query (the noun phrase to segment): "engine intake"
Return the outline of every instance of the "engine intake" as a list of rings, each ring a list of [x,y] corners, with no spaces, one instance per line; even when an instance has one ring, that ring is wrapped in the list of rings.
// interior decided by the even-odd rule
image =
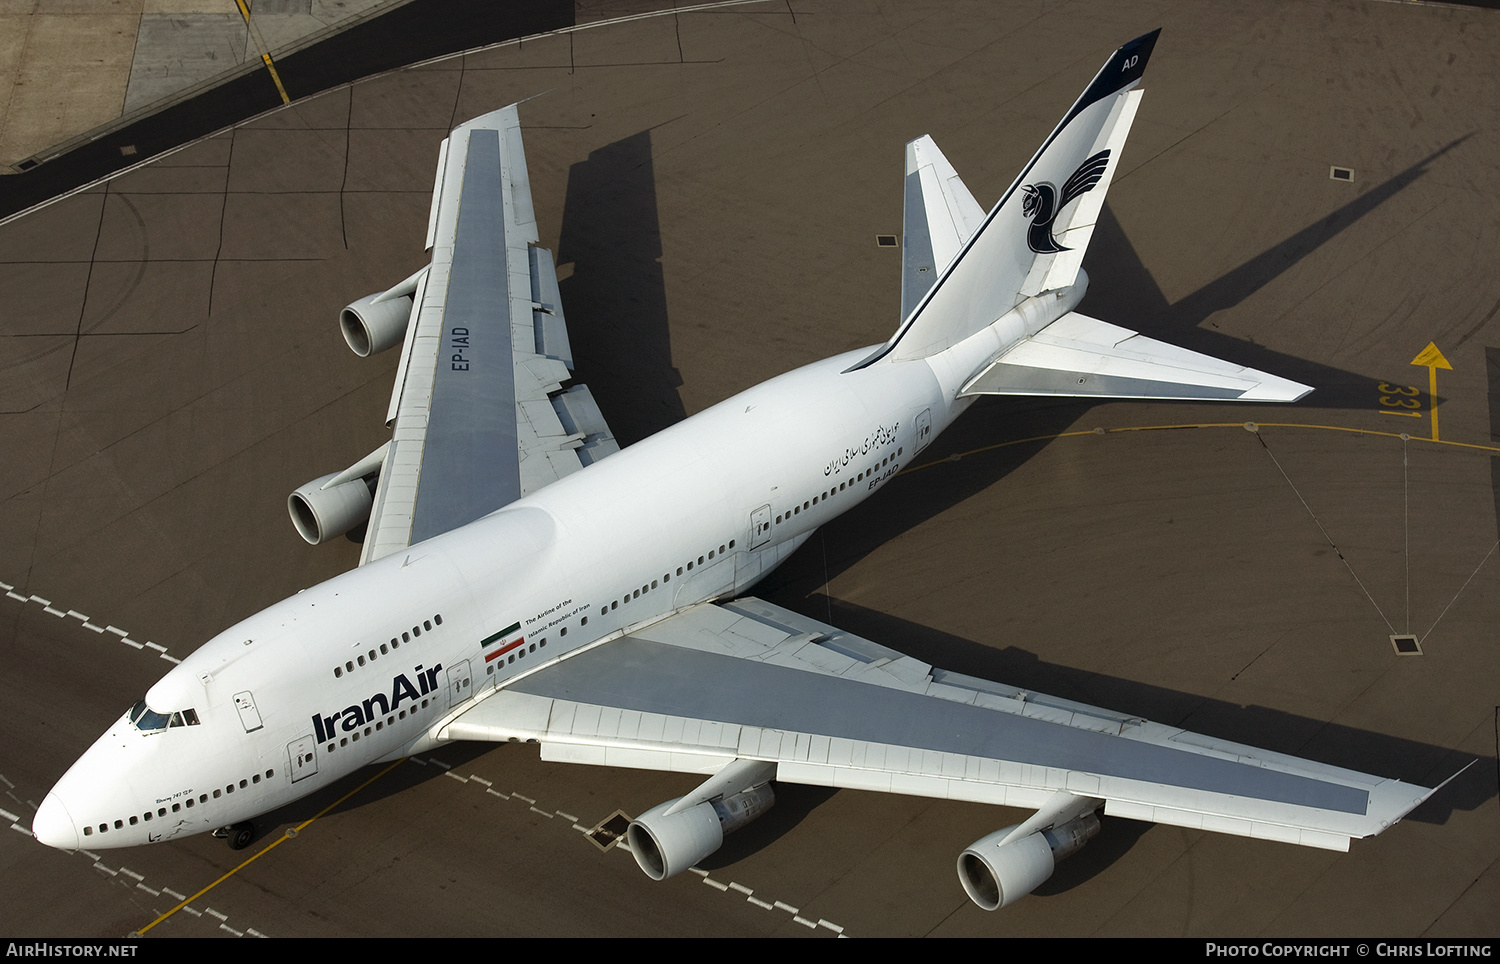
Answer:
[[[681,798],[670,800],[651,809],[634,820],[626,830],[627,841],[637,864],[652,880],[663,880],[691,867],[719,849],[726,834],[742,827],[767,811],[774,803],[774,792],[768,783],[728,796],[699,804],[677,812],[668,812]]]
[[[323,476],[299,487],[288,498],[288,511],[298,532],[309,544],[318,545],[347,532],[368,519],[373,505],[373,494],[390,443],[386,443],[344,471]]]
[[[1090,811],[1061,825],[1006,842],[1006,838],[1018,825],[1011,826],[986,836],[969,847],[958,857],[957,868],[959,879],[970,899],[983,910],[995,910],[1013,903],[1031,892],[1051,876],[1056,862],[1076,852],[1100,830],[1098,815]]]
[[[360,357],[367,357],[398,344],[404,337],[413,305],[412,297],[404,295],[376,302],[376,299],[385,298],[386,293],[376,293],[360,299],[342,309],[339,321],[341,333],[352,351]]]
[[[309,482],[288,496],[288,511],[298,532],[309,544],[318,545],[347,532],[368,519],[373,503],[372,486],[363,479],[357,479],[324,489],[324,485],[340,474],[334,473]]]

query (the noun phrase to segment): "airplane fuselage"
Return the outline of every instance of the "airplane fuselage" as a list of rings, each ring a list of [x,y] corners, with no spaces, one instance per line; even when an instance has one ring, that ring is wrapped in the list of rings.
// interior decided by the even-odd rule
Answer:
[[[830,358],[763,383],[462,528],[403,550],[300,592],[209,640],[149,690],[144,724],[126,714],[59,780],[34,822],[39,840],[68,849],[131,846],[229,826],[276,808],[373,762],[400,758],[443,743],[443,727],[494,688],[587,646],[615,637],[695,603],[741,593],[771,571],[818,527],[872,496],[962,411],[970,400],[956,398],[961,383],[997,349],[991,331],[934,358],[847,371],[867,350]],[[155,714],[180,714],[165,726]]]

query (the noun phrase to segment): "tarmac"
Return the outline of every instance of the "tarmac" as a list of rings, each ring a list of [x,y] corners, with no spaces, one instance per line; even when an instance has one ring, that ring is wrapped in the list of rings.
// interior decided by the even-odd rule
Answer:
[[[1500,937],[1500,787],[1497,776],[1500,376],[1500,164],[1500,11],[1368,0],[1073,4],[793,1],[724,5],[646,17],[648,4],[579,9],[579,26],[332,87],[0,223],[0,437],[0,669],[0,817],[0,900],[7,932],[37,936],[871,936]],[[939,665],[1225,738],[1430,786],[1460,774],[1398,826],[1337,853],[1105,817],[1103,832],[1027,899],[993,914],[970,905],[953,873],[962,847],[1026,814],[926,799],[782,785],[776,808],[691,873],[656,884],[587,831],[686,791],[692,777],[541,763],[534,748],[461,744],[365,775],[267,817],[250,851],[202,836],[144,849],[69,854],[42,847],[27,832],[36,805],[69,764],[175,660],[238,619],[356,564],[356,544],[303,545],[285,516],[286,493],[379,445],[396,357],[354,358],[335,329],[339,307],[418,268],[438,144],[453,122],[523,98],[522,124],[541,241],[555,251],[578,370],[624,445],[794,366],[885,339],[898,323],[900,253],[876,240],[901,231],[902,145],[930,133],[982,204],[999,196],[1113,48],[1161,26],[1134,129],[1089,252],[1086,314],[1316,386],[1290,407],[985,399],[880,496],[828,526],[756,593]],[[111,120],[102,113],[26,142],[13,94],[0,141],[8,164]],[[1410,634],[1422,653],[1402,656],[1391,637]]]

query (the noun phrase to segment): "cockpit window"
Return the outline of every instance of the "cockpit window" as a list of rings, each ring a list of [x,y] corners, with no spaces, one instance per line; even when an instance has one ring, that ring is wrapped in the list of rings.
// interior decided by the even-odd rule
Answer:
[[[187,725],[198,725],[200,721],[194,708],[171,713],[159,713],[149,708],[144,700],[139,700],[130,711],[127,718],[139,731],[148,732],[164,729],[169,726],[176,727]]]

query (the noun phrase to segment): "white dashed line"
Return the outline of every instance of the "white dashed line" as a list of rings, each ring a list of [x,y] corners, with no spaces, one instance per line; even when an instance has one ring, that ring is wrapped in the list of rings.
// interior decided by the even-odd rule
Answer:
[[[178,664],[182,661],[167,654],[165,647],[151,642],[142,643],[130,638],[128,631],[112,625],[101,626],[91,621],[87,615],[72,609],[64,610],[54,607],[52,601],[35,594],[22,595],[14,591],[14,587],[1,581],[0,588],[4,588],[6,596],[22,603],[37,603],[43,607],[43,611],[60,618],[71,617],[78,620],[82,627],[98,634],[111,633],[119,637],[121,642],[138,650],[149,648],[158,652],[159,657],[174,664]]]
[[[821,918],[815,921],[802,917],[799,908],[779,900],[772,902],[756,897],[752,888],[737,882],[723,882],[713,879],[707,871],[693,866],[689,871],[699,876],[703,883],[723,893],[733,893],[744,896],[745,901],[763,910],[779,910],[792,915],[792,920],[810,929],[824,928],[841,937],[845,936],[842,926]],[[448,771],[448,765],[435,758],[421,760],[410,758],[412,762],[422,765],[432,764],[442,768],[448,776],[463,784],[473,783],[483,787],[485,793],[506,800],[514,799],[525,802],[531,811],[547,818],[562,817],[571,824],[571,828],[587,835],[598,829],[581,825],[577,816],[558,810],[548,812],[537,807],[537,801],[514,790],[507,794],[494,789],[492,782],[472,773],[463,778]],[[629,855],[630,851],[625,839],[621,837],[614,842],[613,847]]]

